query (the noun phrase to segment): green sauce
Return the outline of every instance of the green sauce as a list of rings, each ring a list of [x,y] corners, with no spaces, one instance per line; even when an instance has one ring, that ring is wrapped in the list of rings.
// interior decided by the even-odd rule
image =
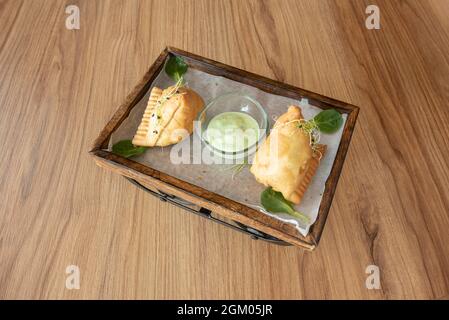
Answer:
[[[259,136],[259,127],[257,121],[246,113],[238,112],[225,112],[220,114],[219,114],[211,119],[207,127],[205,134],[205,139],[213,148],[226,152],[239,152],[244,150],[256,143],[257,143]]]

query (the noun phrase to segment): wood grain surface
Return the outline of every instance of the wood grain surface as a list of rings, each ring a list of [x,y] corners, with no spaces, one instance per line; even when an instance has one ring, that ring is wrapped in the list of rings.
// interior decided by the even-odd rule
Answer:
[[[2,0],[0,4],[0,135],[3,149],[0,165],[0,298],[114,298],[198,298],[287,299],[340,298],[383,299],[416,298],[442,299],[449,295],[449,138],[449,2],[444,0],[414,1],[361,0],[185,1],[86,1]],[[256,73],[360,106],[359,118],[320,245],[312,254],[293,247],[281,247],[254,240],[152,198],[117,175],[97,167],[87,152],[94,139],[163,48],[167,44]],[[366,7],[370,4],[379,5],[381,15],[381,30],[365,29]],[[65,286],[67,265],[79,265],[81,277],[80,290],[68,290]],[[80,7],[80,30],[67,30],[65,7],[71,3]],[[365,285],[367,265],[380,267],[381,289],[369,291]]]

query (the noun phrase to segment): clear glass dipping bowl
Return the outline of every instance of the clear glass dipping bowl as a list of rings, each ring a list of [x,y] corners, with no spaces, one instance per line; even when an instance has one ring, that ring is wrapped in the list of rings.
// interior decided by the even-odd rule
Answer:
[[[200,125],[196,127],[196,132],[204,144],[217,155],[223,158],[230,159],[237,159],[246,158],[256,151],[257,146],[265,137],[268,131],[268,120],[267,115],[260,103],[251,97],[240,93],[229,93],[217,97],[210,102],[200,114],[198,118]],[[216,116],[225,112],[240,112],[245,113],[255,119],[259,127],[259,134],[257,142],[243,150],[235,152],[227,152],[216,148],[210,144],[208,142],[204,137],[210,121]],[[200,131],[197,130],[199,126]]]

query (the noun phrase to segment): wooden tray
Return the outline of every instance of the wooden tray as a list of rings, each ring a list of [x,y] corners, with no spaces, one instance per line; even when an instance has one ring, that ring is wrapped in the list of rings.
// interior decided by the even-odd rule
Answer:
[[[112,170],[126,177],[138,186],[166,201],[184,207],[188,210],[250,234],[256,239],[263,239],[282,244],[288,243],[311,250],[315,249],[321,237],[353,131],[359,110],[357,106],[352,105],[299,88],[270,79],[199,56],[168,46],[160,55],[119,108],[95,141],[90,152],[99,166]],[[316,106],[322,109],[334,108],[347,116],[340,143],[331,172],[326,182],[325,187],[316,222],[311,227],[309,233],[306,237],[302,236],[294,226],[279,220],[247,206],[182,180],[176,178],[132,160],[119,156],[107,151],[108,145],[111,135],[127,117],[132,109],[145,95],[150,88],[153,81],[162,69],[166,60],[169,55],[181,56],[190,68],[243,83],[257,88],[266,92],[298,100],[305,98],[309,100],[309,104]]]

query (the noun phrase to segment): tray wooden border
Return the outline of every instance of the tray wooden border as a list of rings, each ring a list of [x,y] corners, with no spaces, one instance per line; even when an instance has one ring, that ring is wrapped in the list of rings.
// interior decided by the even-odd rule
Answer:
[[[285,241],[312,251],[319,243],[329,211],[349,145],[359,111],[358,107],[312,92],[233,67],[172,47],[167,47],[162,52],[119,108],[95,140],[89,153],[95,158],[96,163],[100,166],[114,171],[122,175],[151,184],[163,191],[196,203],[225,217],[242,223]],[[150,88],[153,81],[164,66],[164,62],[169,55],[179,55],[188,63],[189,67],[220,76],[256,87],[266,92],[299,100],[306,97],[311,104],[323,109],[334,108],[348,115],[339,147],[328,179],[325,185],[325,190],[319,210],[317,221],[312,226],[309,233],[306,237],[302,236],[295,227],[242,204],[171,176],[134,161],[106,151],[111,135],[129,114],[131,110],[145,95]]]

